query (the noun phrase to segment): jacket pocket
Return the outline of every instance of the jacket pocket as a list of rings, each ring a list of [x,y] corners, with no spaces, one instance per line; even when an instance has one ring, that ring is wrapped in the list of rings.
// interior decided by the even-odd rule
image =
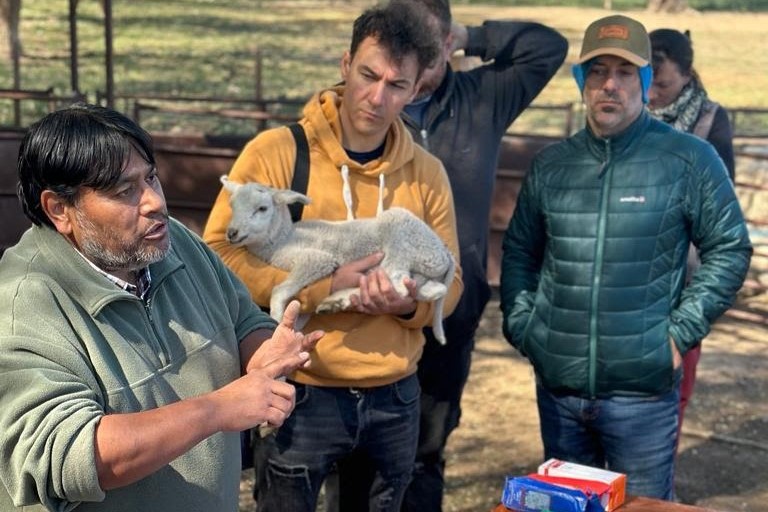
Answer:
[[[527,338],[530,331],[536,308],[534,304],[535,293],[528,291],[523,291],[516,297],[514,306],[509,315],[509,334],[512,336],[510,342],[520,351],[522,355],[527,356],[526,345]]]

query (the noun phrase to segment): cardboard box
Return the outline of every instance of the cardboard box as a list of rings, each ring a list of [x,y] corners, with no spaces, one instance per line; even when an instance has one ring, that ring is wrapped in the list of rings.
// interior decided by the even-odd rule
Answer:
[[[601,503],[607,512],[613,511],[624,503],[626,496],[626,474],[619,473],[556,459],[550,459],[539,466],[537,474],[549,478],[545,480],[557,484],[553,479],[569,479],[570,483],[560,480],[560,485],[570,485],[583,490],[588,490],[599,495]]]
[[[618,505],[612,506],[610,501],[611,493],[610,485],[606,483],[594,480],[575,479],[564,477],[557,477],[546,475],[532,474],[528,477],[544,482],[559,486],[581,491],[586,496],[590,498],[594,497],[599,503],[603,511],[614,510]]]

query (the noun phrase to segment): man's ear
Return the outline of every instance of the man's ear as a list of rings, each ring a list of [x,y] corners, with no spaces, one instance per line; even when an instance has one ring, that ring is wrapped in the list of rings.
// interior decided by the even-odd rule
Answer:
[[[342,80],[346,82],[350,71],[352,57],[348,49],[344,53],[341,59],[340,65],[340,69]]]
[[[454,47],[454,42],[455,40],[454,33],[451,31],[444,41],[442,45],[442,54],[439,58],[445,58],[448,62],[452,56],[459,49]]]
[[[70,207],[61,197],[51,190],[44,190],[41,194],[41,208],[61,234],[68,235],[72,233],[72,226],[69,214]]]

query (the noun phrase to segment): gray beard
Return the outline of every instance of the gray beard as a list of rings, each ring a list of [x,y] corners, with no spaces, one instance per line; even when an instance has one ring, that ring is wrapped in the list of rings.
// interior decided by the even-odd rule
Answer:
[[[87,259],[100,268],[106,271],[136,271],[163,260],[170,250],[170,237],[166,247],[143,246],[142,241],[138,240],[131,244],[120,243],[118,250],[108,248],[106,242],[110,240],[120,241],[117,237],[112,236],[109,232],[99,233],[99,229],[88,219],[78,211],[76,217],[86,235],[81,243],[80,251]]]
[[[155,247],[126,247],[119,251],[111,250],[107,248],[97,240],[90,239],[82,244],[81,251],[86,258],[103,270],[108,271],[124,270],[133,272],[163,260],[170,250],[170,240],[166,249]]]

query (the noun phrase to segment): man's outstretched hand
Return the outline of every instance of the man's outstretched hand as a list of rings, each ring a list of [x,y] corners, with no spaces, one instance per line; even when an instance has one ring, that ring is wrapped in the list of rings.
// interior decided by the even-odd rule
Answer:
[[[250,359],[246,367],[246,373],[256,369],[261,369],[274,378],[284,377],[301,367],[306,367],[309,363],[309,354],[323,335],[324,331],[314,331],[306,335],[295,329],[300,310],[300,303],[294,299],[288,305],[281,321],[270,338],[265,340]]]

